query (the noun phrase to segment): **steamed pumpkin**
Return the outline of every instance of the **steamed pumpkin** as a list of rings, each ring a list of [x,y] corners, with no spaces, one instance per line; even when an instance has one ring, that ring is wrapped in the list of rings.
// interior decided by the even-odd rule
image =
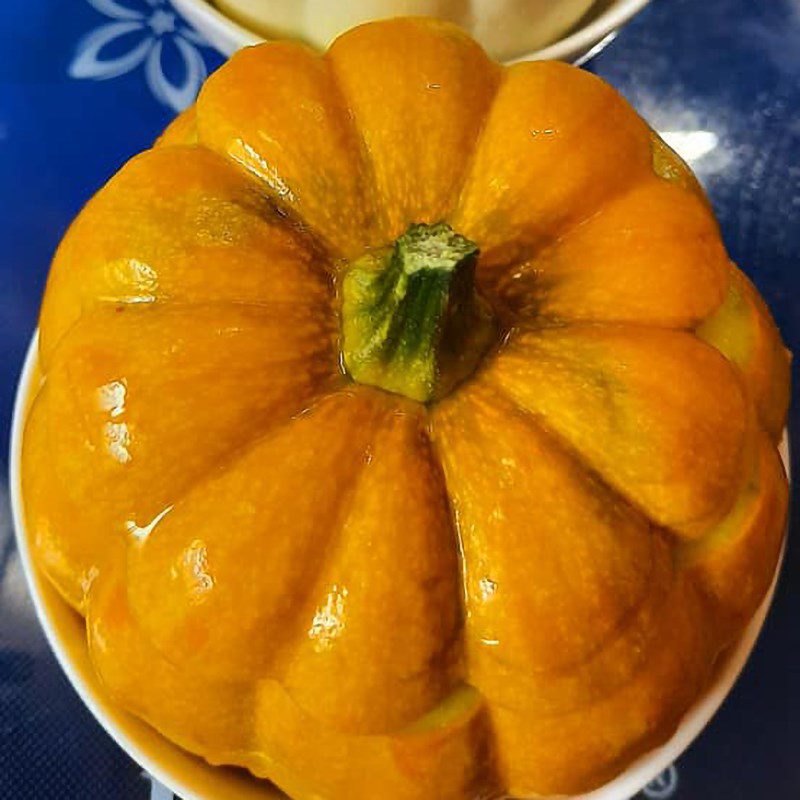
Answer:
[[[242,51],[207,81],[194,108],[175,121],[154,148],[134,158],[86,205],[55,256],[41,314],[39,360],[43,376],[28,417],[23,450],[23,499],[39,565],[68,602],[86,616],[91,654],[100,677],[117,701],[187,749],[215,763],[241,764],[303,800],[452,800],[573,793],[598,786],[669,735],[707,684],[716,658],[742,631],[770,585],[781,543],[788,489],[776,450],[788,398],[788,357],[764,303],[727,256],[709,205],[689,170],[615,91],[591,74],[557,63],[523,63],[504,70],[454,26],[418,19],[369,24],[343,35],[323,57],[297,44],[273,43]]]

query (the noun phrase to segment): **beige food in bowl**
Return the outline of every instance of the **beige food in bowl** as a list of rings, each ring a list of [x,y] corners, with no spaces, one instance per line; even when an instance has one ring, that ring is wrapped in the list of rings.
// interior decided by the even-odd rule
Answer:
[[[235,20],[267,38],[299,38],[323,49],[341,33],[354,26],[369,20],[396,16],[419,15],[433,16],[455,22],[470,32],[495,59],[507,60],[543,47],[561,36],[587,12],[596,0],[214,0],[214,4]]]

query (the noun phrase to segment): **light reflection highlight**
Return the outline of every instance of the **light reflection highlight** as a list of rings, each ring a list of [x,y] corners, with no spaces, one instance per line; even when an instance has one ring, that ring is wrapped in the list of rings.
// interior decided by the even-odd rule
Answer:
[[[120,380],[115,380],[103,385],[97,390],[98,404],[101,411],[108,412],[112,418],[117,417],[123,413],[125,409],[125,401],[127,390],[127,383],[125,379]]]
[[[330,649],[334,641],[341,633],[345,626],[345,600],[349,594],[347,588],[334,584],[327,597],[325,605],[318,608],[314,616],[308,635],[314,644],[314,648],[318,653]]]
[[[134,520],[129,520],[125,522],[125,528],[127,533],[142,541],[144,541],[152,532],[161,520],[174,508],[171,504],[163,510],[148,524],[142,527],[137,526]]]
[[[250,172],[264,180],[279,198],[291,203],[296,202],[296,197],[288,185],[280,175],[276,167],[268,162],[250,145],[241,139],[234,139],[228,149],[228,154]]]
[[[131,441],[130,433],[126,423],[107,422],[103,427],[103,435],[108,452],[115,460],[121,464],[127,464],[131,459],[131,455],[128,449]]]
[[[715,132],[706,130],[682,131],[668,131],[658,131],[661,137],[681,158],[690,163],[700,160],[717,148],[719,144],[719,137]]]
[[[206,594],[214,587],[214,579],[209,569],[207,549],[203,540],[196,539],[191,542],[184,552],[182,560],[182,565],[192,600],[197,603],[205,599]]]

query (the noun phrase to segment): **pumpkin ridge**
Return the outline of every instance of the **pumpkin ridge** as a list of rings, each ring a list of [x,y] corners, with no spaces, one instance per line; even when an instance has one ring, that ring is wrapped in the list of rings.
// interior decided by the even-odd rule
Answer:
[[[548,231],[546,235],[536,241],[518,242],[519,231],[515,231],[508,239],[493,245],[489,248],[484,248],[479,237],[475,239],[481,247],[483,259],[492,265],[493,271],[508,270],[524,263],[546,248],[559,241],[603,211],[606,204],[632,190],[648,174],[631,170],[624,181],[598,199],[596,206],[586,210],[585,215],[576,218],[560,228]],[[554,64],[560,67],[567,66],[557,62],[542,61],[538,62],[519,62],[503,68],[502,79],[497,85],[491,102],[486,111],[468,163],[470,172],[466,172],[460,188],[457,201],[448,219],[456,226],[463,227],[459,221],[463,213],[464,195],[470,181],[476,157],[503,85],[516,70]],[[593,117],[604,114],[615,107],[619,97],[613,88],[604,85],[607,92],[598,106],[584,112],[583,118],[563,137],[566,142],[579,142],[585,138]],[[602,86],[602,81],[590,72],[588,76]],[[622,98],[625,105],[635,113],[633,108],[626,99]],[[479,262],[479,281],[481,280]]]
[[[751,399],[749,389],[738,372],[724,355],[708,343],[697,337],[694,332],[643,325],[592,323],[574,323],[549,327],[512,329],[506,338],[506,343],[510,342],[515,334],[542,334],[542,342],[557,340],[562,334],[568,339],[574,335],[581,336],[585,333],[595,337],[610,336],[622,336],[622,346],[625,340],[635,342],[636,338],[629,334],[641,331],[643,340],[649,340],[652,349],[653,340],[661,338],[678,343],[691,343],[692,348],[711,356],[710,366],[721,369],[722,377],[729,377],[737,411],[742,412],[736,444],[731,446],[726,453],[729,458],[728,470],[733,470],[733,462],[740,462],[745,449]],[[668,523],[658,523],[633,499],[628,500],[633,506],[639,508],[654,525],[669,530],[679,536],[682,528],[692,529],[708,520],[721,520],[735,502],[734,482],[741,484],[743,480],[737,471],[729,482],[730,489],[725,506],[719,505],[714,510],[675,517]],[[503,376],[503,371],[498,362],[505,357],[511,366],[527,363],[536,364],[537,360],[529,355],[523,359],[523,349],[516,352],[497,352],[493,363],[488,363],[484,372],[488,379],[513,401],[511,381]],[[617,379],[613,377],[609,380],[604,373],[597,377],[605,393],[610,393]],[[580,461],[588,467],[593,457],[578,450],[577,443],[570,447],[577,452]],[[637,479],[635,485],[643,488],[659,486],[660,481]],[[551,412],[538,412],[532,408],[525,410],[544,421],[550,416]],[[582,358],[570,355],[564,363],[582,366]],[[697,535],[690,530],[687,535],[691,538]],[[675,358],[666,352],[668,366],[669,358]],[[545,349],[545,357],[550,359],[549,352]],[[496,370],[500,371],[500,377],[493,375]],[[620,494],[625,491],[620,487],[616,492]],[[653,388],[647,389],[651,398]],[[617,357],[612,348],[609,353]],[[722,484],[717,484],[716,488],[722,489]],[[698,416],[696,422],[704,419]]]
[[[70,595],[60,577],[50,576],[49,564],[45,561],[41,566],[51,585],[55,587],[61,597],[80,614],[85,615],[88,609],[87,594],[80,586],[81,595],[79,600],[76,595]],[[39,412],[43,418],[43,422],[47,427],[49,433],[51,425],[50,414],[46,414],[45,392],[47,388],[47,373],[42,373],[40,383],[33,398],[31,399],[26,421],[26,429],[29,422],[34,418],[33,413],[35,406],[40,406]],[[74,410],[81,412],[78,414],[85,436],[88,430],[85,413],[80,411],[73,392],[70,397]],[[38,537],[34,529],[34,548],[38,547]],[[93,564],[87,569],[91,570],[97,564]]]
[[[297,399],[298,409],[284,419],[263,413],[256,418],[259,422],[247,440],[231,447],[220,457],[183,486],[171,500],[170,505],[178,504],[196,486],[203,484],[221,469],[227,468],[241,458],[245,452],[276,430],[338,390],[343,380],[337,368],[335,347],[330,343],[330,364],[318,364],[314,380],[319,384],[312,396]],[[75,379],[72,360],[60,358],[63,350],[70,347],[73,339],[83,326],[93,324],[96,317],[102,318],[115,304],[110,303],[95,307],[77,319],[58,341],[52,354],[52,364],[61,363],[68,386],[78,386],[80,382]],[[230,302],[218,303],[164,304],[157,307],[153,304],[130,304],[128,314],[138,315],[147,314],[170,315],[185,309],[211,308],[218,307],[231,308]],[[81,600],[67,592],[62,580],[52,580],[53,584],[68,603],[82,613],[86,613],[86,591],[90,586],[80,588],[84,593]],[[70,391],[68,399],[81,422],[86,439],[90,439],[91,428],[85,407],[75,402],[80,392]],[[282,362],[287,370],[294,364],[304,364],[326,350],[324,339],[314,349]],[[41,381],[30,404],[40,403],[47,406],[44,393],[48,385],[49,370],[42,370]],[[107,559],[105,551],[98,553],[94,564],[90,565],[84,573],[102,569]],[[52,414],[43,407],[42,422],[49,425]],[[124,542],[126,534],[120,530],[110,532]],[[251,304],[243,304],[246,308],[251,308]]]
[[[152,142],[151,149],[155,149],[177,144],[191,145],[198,144],[196,102],[193,102],[190,106],[181,111]]]
[[[619,194],[624,194],[641,178],[632,176],[633,184],[624,185],[605,197],[601,202],[584,217],[574,220],[561,230],[552,238],[545,238],[535,243],[520,244],[514,241],[504,242],[493,247],[483,254],[486,260],[490,262],[493,270],[511,269],[529,261],[544,249],[560,241],[571,233],[575,228],[579,227],[602,212],[604,204]],[[497,96],[497,90],[485,116],[467,167],[472,168],[475,156]],[[506,258],[498,258],[497,253],[504,254],[502,249],[514,244],[517,250]],[[581,139],[586,134],[580,129],[570,133],[566,139]],[[460,202],[466,181],[470,174],[466,173],[459,194],[456,210],[460,207]],[[601,107],[600,112],[612,104],[612,98],[608,98]],[[505,80],[513,66],[503,68],[503,80]],[[496,89],[501,89],[502,83]]]
[[[69,345],[69,340],[79,325],[91,324],[94,317],[101,317],[116,309],[123,309],[129,315],[140,315],[166,313],[192,314],[197,311],[210,309],[241,310],[252,312],[256,319],[267,320],[273,318],[276,309],[294,312],[285,317],[288,325],[307,316],[308,309],[298,308],[297,304],[291,301],[263,302],[251,302],[235,300],[213,301],[205,300],[173,301],[148,303],[126,302],[110,298],[102,298],[99,302],[74,321],[53,346],[50,361],[57,359],[60,351]],[[339,367],[337,342],[338,336],[336,315],[332,312],[322,326],[323,330],[313,332],[318,341],[317,346],[286,360],[272,359],[267,363],[274,364],[304,362],[310,358],[323,355],[326,349],[330,351],[329,378],[334,383],[342,376]],[[41,368],[43,384],[50,370],[45,364]],[[307,336],[309,343],[313,338],[310,332]],[[324,370],[320,364],[320,374]]]
[[[370,205],[374,220],[379,230],[386,230],[388,225],[383,204],[379,202],[377,195],[377,181],[374,163],[369,154],[364,136],[356,120],[340,78],[326,50],[321,56],[336,94],[336,99],[347,120],[351,135],[355,141],[358,160],[357,168],[361,175],[365,198]]]
[[[173,210],[177,212],[189,207],[196,213],[198,208],[193,193],[193,185],[198,184],[202,192],[215,191],[223,195],[224,202],[242,213],[242,219],[253,223],[253,230],[246,235],[269,237],[271,228],[287,236],[287,243],[278,242],[278,251],[286,250],[281,256],[295,261],[295,269],[313,278],[320,268],[310,263],[321,256],[309,247],[310,240],[302,235],[302,230],[282,216],[251,176],[240,170],[222,155],[200,143],[191,145],[177,143],[144,151],[130,158],[110,180],[88,201],[70,225],[55,253],[40,316],[40,359],[45,368],[59,340],[74,324],[105,299],[122,304],[162,305],[175,303],[174,298],[158,297],[158,274],[153,290],[132,286],[133,292],[122,294],[126,286],[108,285],[109,295],[84,294],[78,298],[69,297],[67,272],[76,268],[76,254],[96,227],[102,227],[109,211],[140,214],[141,197],[132,207],[122,192],[125,187],[142,182],[142,173],[155,166],[180,167],[186,171],[179,177],[184,180]],[[90,279],[120,261],[139,261],[138,244],[124,243],[125,250],[119,248],[121,240],[115,244],[120,253],[90,260],[85,276]],[[206,175],[201,176],[201,169],[210,165],[234,179],[235,184],[220,191]],[[64,303],[66,298],[72,317],[64,329],[63,313],[54,320],[50,319],[52,306]],[[187,257],[188,248],[184,254],[171,252],[161,255],[159,267],[169,266]],[[207,243],[198,239],[190,244],[196,250],[207,250],[212,256],[219,245],[217,240]],[[205,303],[214,301],[204,298],[186,302]],[[106,275],[94,291],[110,280]],[[119,238],[118,229],[112,236],[112,241]],[[334,290],[328,285],[328,296]]]
[[[336,262],[335,251],[319,232],[309,225],[297,211],[281,201],[277,193],[265,191],[266,183],[245,166],[226,156],[220,154],[199,139],[198,141],[188,146],[206,151],[215,155],[225,164],[226,168],[238,175],[243,176],[251,183],[258,197],[268,203],[273,213],[273,222],[277,222],[281,228],[287,231],[298,244],[307,244],[311,257],[303,266],[308,269],[321,268],[327,276],[333,272],[332,265]],[[267,221],[266,217],[256,209],[251,209],[256,216]],[[246,209],[244,204],[234,198],[233,202]],[[165,145],[165,149],[173,145]],[[324,267],[318,262],[323,262]]]
[[[457,75],[460,90],[464,91],[469,77],[473,86],[479,85],[482,91],[490,90],[491,95],[468,98],[468,102],[482,112],[478,118],[461,119],[463,130],[468,130],[471,138],[458,143],[467,151],[462,153],[456,168],[446,176],[447,182],[438,184],[439,194],[447,201],[439,209],[409,214],[399,221],[392,221],[389,211],[393,201],[381,196],[385,188],[381,186],[380,168],[386,153],[371,151],[367,136],[371,123],[358,116],[358,97],[354,98],[352,88],[347,89],[348,73],[344,54],[339,64],[340,53],[347,54],[350,49],[356,50],[370,34],[370,24],[360,25],[340,35],[322,56],[329,63],[335,84],[357,134],[361,156],[380,216],[385,240],[377,244],[385,244],[395,239],[410,225],[440,221],[451,222],[457,207],[480,136],[487,119],[505,68],[496,64],[476,42],[465,35],[463,29],[449,22],[427,17],[400,16],[392,19],[391,24],[397,26],[399,35],[406,35],[410,48],[422,41],[422,50],[427,44],[443,55],[438,66],[446,63],[449,68],[455,64],[448,61],[454,41],[461,49],[461,58],[452,77]],[[423,69],[412,58],[393,68],[409,83],[423,74]],[[428,83],[428,93],[441,89],[444,84]],[[419,125],[424,120],[411,117],[407,122]],[[479,51],[482,62],[478,71],[475,56]],[[445,147],[442,152],[449,158],[451,152]],[[463,104],[457,108],[462,111],[469,106]],[[387,66],[381,63],[380,70],[385,71]]]
[[[372,429],[364,443],[362,459],[357,470],[348,475],[348,486],[345,497],[337,503],[335,516],[327,523],[327,534],[324,540],[325,557],[319,559],[318,568],[305,584],[302,595],[297,601],[294,611],[294,618],[290,624],[293,629],[290,633],[286,634],[276,661],[278,675],[269,677],[277,681],[287,693],[294,698],[289,688],[285,683],[285,672],[304,639],[301,629],[307,624],[303,612],[307,609],[309,599],[320,586],[321,578],[326,561],[341,543],[344,527],[352,511],[359,483],[369,459],[372,446],[390,410],[386,408],[378,408],[373,412]],[[347,388],[332,393],[302,411],[300,415],[313,413],[315,405],[341,394],[347,394]]]
[[[639,326],[662,329],[694,331],[717,312],[726,299],[731,279],[727,272],[724,277],[725,284],[721,289],[713,307],[707,310],[703,316],[684,323],[670,322],[668,318],[660,319],[632,318],[593,315],[559,316],[551,311],[544,311],[542,307],[547,307],[547,296],[560,281],[581,270],[592,271],[596,264],[563,267],[556,258],[551,261],[540,259],[541,254],[558,253],[561,245],[568,242],[581,228],[606,214],[608,205],[632,195],[646,185],[648,178],[639,179],[609,195],[598,208],[584,218],[571,223],[554,239],[515,257],[494,262],[489,258],[487,264],[479,259],[477,279],[490,302],[502,317],[511,321],[514,326],[532,326],[541,327],[594,324]],[[507,296],[514,280],[530,275],[532,286],[525,299],[531,303],[532,309],[514,307]],[[719,243],[718,230],[709,230],[696,235],[698,243]],[[688,190],[682,189],[685,194],[692,196]],[[710,211],[709,218],[716,224]],[[512,270],[517,272],[510,277]]]
[[[239,468],[240,464],[271,439],[279,439],[292,424],[314,415],[333,415],[333,420],[341,421],[348,414],[347,401],[359,402],[368,415],[362,422],[362,429],[373,424],[382,412],[380,399],[360,391],[359,396],[345,389],[329,393],[279,425],[265,431],[257,439],[240,448],[221,465],[209,471],[201,481],[194,482],[180,500],[172,503],[173,509],[165,518],[167,524],[185,508],[191,514],[191,500],[204,493],[207,485],[212,482],[222,483]],[[241,684],[254,687],[262,680],[277,680],[293,642],[300,638],[305,621],[302,617],[306,598],[314,589],[326,559],[318,558],[316,564],[304,564],[303,580],[294,579],[295,601],[285,614],[277,634],[273,633],[268,655],[264,655],[261,669],[250,668],[250,672],[222,682]],[[130,611],[150,645],[168,662],[180,670],[197,671],[197,665],[180,661],[178,655],[186,656],[185,641],[173,652],[168,644],[153,635],[154,623],[152,618],[145,622],[142,611],[152,614],[150,597],[142,596],[143,590],[136,577],[152,581],[152,577],[140,571],[142,554],[147,557],[146,551],[137,549],[148,544],[130,537],[126,543],[127,568],[129,573],[127,581]],[[355,472],[346,471],[339,473],[348,489],[337,496],[333,505],[334,512],[324,525],[314,530],[318,535],[314,540],[316,547],[333,533],[342,510],[353,500]],[[341,442],[355,437],[356,442],[350,453],[359,463],[369,449],[369,435],[363,431],[359,437],[339,436]],[[192,540],[195,532],[182,526],[169,534],[177,541],[186,543]],[[275,611],[266,606],[257,606],[258,612],[268,618]],[[213,545],[221,550],[228,546],[224,540]],[[206,680],[221,682],[221,678],[205,675]],[[314,447],[309,444],[305,451],[310,454]],[[234,532],[230,539],[242,539]],[[137,592],[132,594],[132,587],[137,587]]]
[[[290,424],[299,417],[313,412],[315,408],[329,400],[343,391],[343,387],[335,385],[339,380],[334,376],[332,386],[322,390],[312,397],[301,403],[297,411],[284,418],[258,430],[245,442],[231,449],[227,454],[217,461],[185,488],[183,492],[176,496],[171,505],[175,506],[182,502],[189,493],[202,486],[216,476],[227,471],[265,439],[273,435]]]
[[[443,491],[443,498],[446,505],[450,536],[456,553],[458,573],[457,585],[459,589],[456,605],[458,613],[458,619],[453,631],[453,641],[447,643],[447,649],[457,647],[459,661],[458,672],[464,684],[472,686],[468,680],[468,672],[467,655],[464,638],[465,629],[467,592],[466,585],[466,563],[459,521],[448,486],[445,472],[432,430],[433,421],[429,406],[423,406],[425,443],[431,468],[437,475]],[[483,696],[477,688],[473,688]]]
[[[534,426],[554,443],[560,451],[566,454],[577,464],[579,468],[613,497],[637,515],[644,519],[652,529],[659,530],[669,534],[670,538],[676,541],[679,535],[668,526],[663,525],[651,518],[647,512],[619,489],[609,482],[603,474],[593,466],[589,462],[581,452],[564,437],[547,424],[544,416],[515,402],[506,392],[503,387],[494,383],[489,390],[502,398],[505,403],[529,423]]]
[[[363,247],[369,237],[364,227],[372,228],[377,209],[371,185],[364,180],[358,133],[348,106],[343,101],[343,96],[336,82],[326,54],[320,54],[303,43],[271,40],[258,48],[246,48],[234,54],[225,67],[233,75],[238,71],[246,76],[248,69],[253,69],[255,59],[261,58],[264,64],[256,64],[255,68],[262,69],[274,57],[273,70],[283,72],[286,66],[280,59],[299,58],[305,63],[292,65],[300,81],[308,79],[307,66],[314,72],[311,83],[323,76],[324,86],[314,85],[311,89],[313,103],[323,102],[323,120],[315,119],[316,124],[336,123],[330,132],[336,137],[335,148],[349,157],[355,154],[359,163],[348,163],[357,180],[352,188],[359,206],[369,203],[372,216],[362,214],[364,226],[359,231],[359,244]],[[212,105],[217,83],[226,78],[221,70],[210,76],[201,89],[196,104],[198,111],[196,115],[199,140],[260,186],[261,192],[284,217],[291,219],[314,239],[333,265],[353,253],[343,251],[354,243],[349,243],[343,248],[334,244],[330,235],[322,232],[318,221],[313,224],[309,218],[309,209],[304,209],[302,198],[324,191],[324,187],[306,186],[301,190],[295,185],[302,176],[297,174],[291,179],[278,173],[277,167],[241,138],[237,140],[239,145],[251,149],[247,156],[263,162],[263,168],[268,174],[272,169],[275,185],[245,160],[235,156],[226,144],[223,150],[211,133],[213,112],[205,106]],[[299,150],[295,155],[295,172],[315,175],[320,165],[306,153],[301,155]],[[260,134],[283,148],[288,134],[284,131],[276,138],[259,129]],[[292,203],[296,200],[301,200],[297,208]],[[302,108],[303,102],[295,107]]]
[[[507,272],[515,268],[522,268],[531,263],[537,254],[548,247],[555,246],[560,243],[576,229],[598,216],[603,211],[602,204],[585,218],[567,226],[565,230],[552,241],[535,248],[526,248],[522,246],[520,250],[503,258],[492,257],[492,250],[487,254],[483,254],[484,260],[478,259],[476,279],[478,283],[484,290],[493,305],[501,304],[505,311],[505,305],[497,294],[497,287]],[[494,250],[502,255],[502,249],[505,245],[498,245]]]
[[[515,415],[543,435],[552,447],[575,463],[590,482],[598,485],[601,490],[646,524],[649,537],[664,537],[669,541],[670,550],[674,549],[676,539],[671,531],[655,522],[644,512],[607,482],[602,475],[585,462],[579,453],[556,432],[551,430],[533,413],[517,404],[497,387],[481,385],[482,394],[490,396],[504,406],[507,412]],[[562,671],[567,667],[572,670],[589,664],[611,644],[619,640],[627,630],[631,621],[635,619],[646,603],[649,596],[649,581],[645,581],[645,589],[637,599],[616,622],[603,639],[599,640],[581,659],[572,661],[557,669]],[[653,575],[658,567],[655,555],[651,548],[651,556],[648,561],[649,575]],[[544,675],[556,671],[555,667],[532,670],[535,674]],[[459,561],[462,566],[462,571],[467,570],[459,537]],[[495,656],[496,661],[513,666],[511,662],[506,661],[500,656]],[[458,518],[454,515],[454,525],[458,531]],[[448,493],[448,505],[452,506],[449,491]]]
[[[737,494],[733,505],[719,522],[713,526],[700,538],[681,542],[676,549],[676,557],[682,566],[689,568],[729,540],[734,539],[739,531],[724,531],[731,519],[739,517],[742,513],[742,502],[746,503],[743,510],[747,511],[755,503],[747,495],[758,495],[765,486],[765,476],[767,472],[763,464],[764,456],[761,450],[766,446],[772,451],[770,455],[775,457],[774,448],[768,433],[763,427],[753,411],[752,418],[752,429],[745,444],[747,455],[747,468],[743,470],[740,490]]]
[[[496,74],[491,98],[489,99],[482,116],[469,152],[457,177],[454,182],[458,187],[455,193],[451,207],[444,215],[445,219],[449,221],[455,216],[460,205],[462,196],[468,179],[472,171],[476,158],[479,145],[483,136],[499,90],[505,78],[509,68],[502,64]],[[480,277],[476,273],[476,281],[480,282]],[[480,258],[476,267],[480,268]]]
[[[300,244],[306,244],[312,256],[305,264],[306,268],[321,267],[320,262],[332,265],[338,260],[335,249],[325,240],[323,236],[305,221],[301,214],[286,203],[282,202],[277,192],[270,190],[266,182],[244,165],[230,157],[222,155],[199,139],[191,145],[179,144],[162,145],[158,150],[167,151],[176,147],[186,147],[205,151],[214,155],[224,163],[226,168],[238,176],[245,178],[259,198],[267,203],[274,214],[274,220]],[[330,275],[334,271],[331,265],[323,268],[326,275]],[[251,209],[257,218],[267,219],[255,209]],[[234,203],[245,209],[244,204],[234,199]]]
[[[463,590],[458,592],[458,597],[456,601],[457,619],[453,629],[452,636],[444,641],[439,654],[453,653],[458,665],[455,669],[463,684],[470,685],[466,678],[466,672],[464,668],[464,649],[463,645],[464,623],[466,615],[464,600],[463,557],[458,523],[447,486],[446,477],[431,434],[431,418],[430,409],[423,405],[421,409],[421,422],[420,429],[424,436],[424,446],[427,461],[432,471],[437,475],[437,479],[442,490],[442,497],[447,510],[448,531],[456,551],[459,576],[455,584]]]
[[[401,497],[407,502],[445,501],[445,484],[436,485],[437,464],[433,457],[424,424],[427,411],[423,406],[370,390],[380,405],[360,469],[350,476],[351,486],[347,504],[340,506],[330,534],[326,537],[323,563],[336,565],[330,570],[325,568],[311,581],[297,616],[305,621],[318,618],[324,597],[328,597],[327,614],[341,621],[342,640],[337,644],[335,634],[328,645],[317,638],[310,644],[311,633],[298,632],[286,645],[276,679],[295,703],[327,730],[352,735],[387,735],[403,730],[438,706],[463,679],[460,666],[461,614],[457,596],[458,582],[447,562],[426,554],[429,548],[449,547],[450,522],[439,515],[421,517],[435,526],[433,535],[418,526],[419,517],[408,508],[412,523],[398,524],[400,517],[383,518],[374,504],[382,502],[375,493],[377,476],[384,475],[389,463],[395,468],[401,465],[390,445],[410,448],[402,462],[422,470],[433,495],[429,495],[413,480],[402,479]],[[309,670],[361,669],[352,659],[364,630],[364,619],[358,608],[379,608],[389,634],[386,639],[378,632],[376,646],[383,660],[388,643],[401,646],[407,635],[414,658],[394,657],[390,685],[395,686],[401,698],[386,705],[383,716],[362,710],[374,704],[347,679],[343,686],[349,704],[346,713],[340,700],[331,716],[323,702],[325,689],[306,692]],[[358,578],[365,565],[351,555],[365,544],[364,534],[380,537],[385,529],[367,521],[376,512],[388,527],[391,545],[387,548],[375,543],[375,554],[367,559],[371,569],[392,574],[392,559],[404,557],[396,536],[412,525],[409,556],[418,568],[398,567],[402,587],[411,593],[392,600],[369,578]],[[401,621],[426,628],[417,642],[410,632],[399,639],[391,633]],[[356,503],[366,498],[372,512],[367,517]],[[422,614],[409,621],[406,603]],[[367,667],[361,677],[370,683],[375,677]],[[406,494],[412,485],[422,491],[422,497]],[[401,515],[403,510],[389,499],[388,508]],[[335,595],[339,604],[331,613],[331,598]],[[342,648],[334,656],[329,648]]]
[[[247,733],[241,735],[238,747],[229,746],[221,752],[215,749],[214,737],[197,730],[186,730],[149,708],[138,694],[124,691],[127,687],[112,686],[101,666],[103,637],[97,635],[97,629],[106,621],[104,603],[108,603],[108,595],[121,592],[125,595],[125,586],[120,584],[122,578],[128,575],[124,556],[118,561],[92,585],[84,621],[87,637],[87,651],[99,682],[115,701],[128,708],[156,731],[172,739],[182,747],[192,752],[196,752],[211,763],[220,764],[237,762],[241,759],[247,760],[252,749],[251,744],[254,737],[252,715],[241,714],[237,728],[248,727]],[[134,630],[141,646],[151,651],[149,667],[158,669],[159,677],[163,679],[165,672],[179,675],[182,669],[165,658],[146,634],[125,596],[122,616]],[[208,685],[217,689],[221,688],[227,692],[235,691],[242,694],[238,704],[245,708],[253,703],[254,687],[246,682],[227,682]],[[115,615],[120,615],[119,609],[114,609]],[[155,659],[160,659],[164,662],[159,665]],[[234,710],[237,704],[232,702]]]
[[[775,446],[780,439],[790,402],[789,386],[791,378],[792,355],[783,342],[778,328],[768,307],[747,274],[733,262],[729,263],[726,292],[717,308],[694,327],[694,335],[706,344],[719,352],[731,365],[740,377],[755,405],[758,424],[767,434]],[[757,348],[751,353],[738,352],[737,342],[728,341],[728,334],[735,339],[737,317],[742,315],[742,307],[754,314],[756,320],[749,320],[747,331],[748,344],[753,345],[752,337],[758,334],[760,326],[766,329],[765,334],[769,341],[760,343],[768,349],[767,377],[770,381],[772,390],[765,396],[764,387],[758,385],[758,379],[765,376],[751,373],[745,368],[751,364],[741,363],[740,359],[744,356],[748,361],[759,355]],[[726,312],[730,301],[734,304],[733,318],[728,321],[728,330],[715,330],[715,324]],[[777,404],[771,408],[769,404],[775,394],[779,397]],[[781,387],[776,393],[774,387]]]

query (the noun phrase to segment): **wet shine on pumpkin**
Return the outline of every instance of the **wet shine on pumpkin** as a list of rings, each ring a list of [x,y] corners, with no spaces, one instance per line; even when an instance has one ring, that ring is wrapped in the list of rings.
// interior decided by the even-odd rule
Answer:
[[[90,202],[69,230],[55,257],[41,312],[39,362],[42,375],[23,434],[23,496],[38,565],[87,622],[91,658],[102,681],[118,702],[183,747],[213,762],[245,766],[301,800],[456,800],[578,792],[600,785],[670,733],[707,684],[715,659],[740,633],[768,589],[781,545],[788,487],[776,450],[788,398],[788,358],[765,306],[745,277],[728,261],[709,205],[690,172],[613,89],[587,72],[556,63],[493,64],[469,37],[445,24],[417,19],[368,24],[342,36],[323,57],[297,44],[276,43],[243,50],[208,80],[194,108],[178,118],[154,147],[130,161]]]

